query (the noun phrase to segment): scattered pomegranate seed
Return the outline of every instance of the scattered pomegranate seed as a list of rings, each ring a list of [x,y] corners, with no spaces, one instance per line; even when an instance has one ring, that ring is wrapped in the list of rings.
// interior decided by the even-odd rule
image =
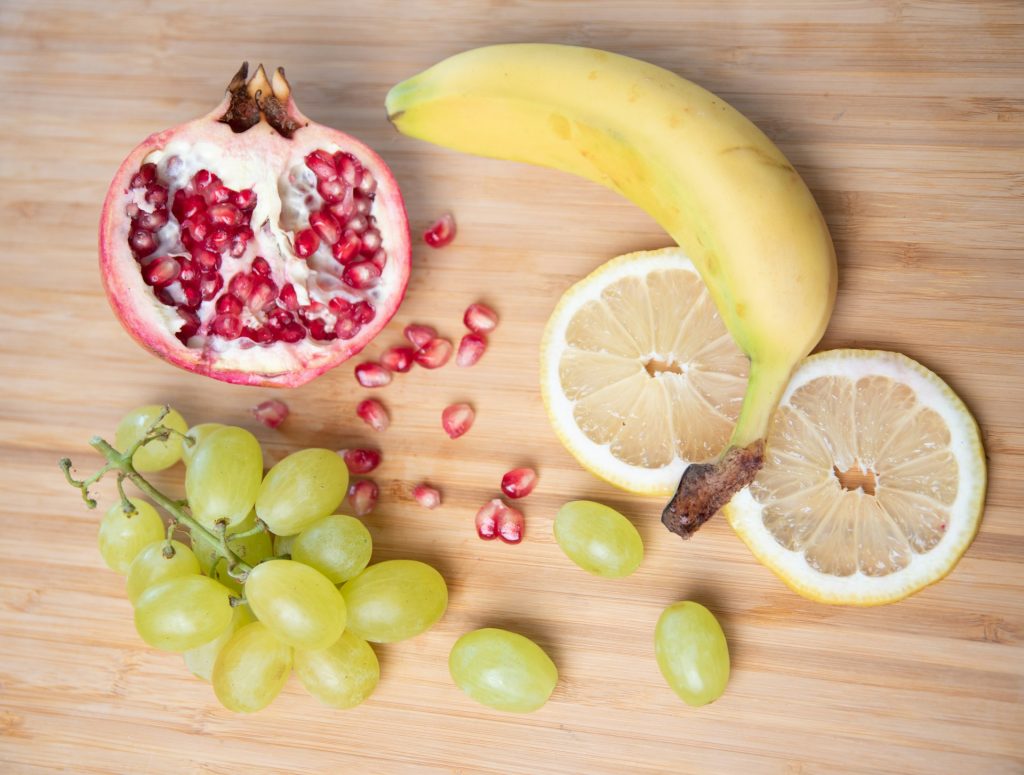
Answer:
[[[481,334],[475,333],[471,333],[464,336],[460,342],[456,358],[456,365],[460,367],[469,367],[475,365],[481,358],[487,346],[487,339]]]
[[[420,505],[428,509],[433,509],[438,507],[441,503],[441,493],[436,489],[422,483],[415,486],[413,490],[413,496]]]
[[[342,456],[350,472],[357,474],[364,474],[369,473],[378,467],[381,461],[381,455],[379,451],[371,449],[356,448],[358,449],[347,449],[341,451]]]
[[[367,479],[355,481],[350,485],[348,495],[350,508],[355,516],[360,517],[367,515],[374,509],[379,495],[379,489],[374,481]]]
[[[497,514],[498,537],[507,544],[516,544],[522,542],[525,524],[524,516],[519,510],[502,502]]]
[[[470,405],[463,403],[447,406],[442,413],[442,426],[447,435],[452,439],[459,438],[469,430],[475,420],[475,412]]]
[[[417,364],[429,369],[436,369],[446,364],[451,357],[453,351],[453,347],[450,341],[440,338],[434,338],[428,342],[419,350],[415,353],[415,360]]]
[[[475,517],[475,525],[479,537],[484,540],[491,540],[498,537],[498,522],[497,518],[499,510],[504,507],[504,503],[499,499],[495,498],[487,503],[479,509]]]
[[[410,324],[405,327],[404,332],[405,337],[418,349],[423,347],[429,342],[437,337],[437,333],[435,329],[429,326],[418,324]]]
[[[357,380],[363,387],[372,388],[382,387],[390,383],[392,379],[392,375],[390,371],[377,363],[371,362],[364,362],[355,367],[354,373]]]
[[[319,236],[311,229],[303,229],[295,234],[294,241],[294,248],[295,252],[299,257],[306,258],[313,254],[319,248],[320,242]]]
[[[494,330],[497,324],[498,320],[497,314],[489,307],[480,303],[474,303],[467,308],[464,314],[464,324],[471,331],[475,333],[488,333]]]
[[[283,402],[276,399],[272,399],[263,402],[252,409],[252,413],[258,421],[269,428],[274,429],[278,427],[289,415],[289,407]]]
[[[439,248],[446,246],[454,239],[456,232],[456,226],[453,216],[449,213],[445,213],[426,230],[423,235],[424,240],[430,247]]]
[[[403,346],[396,346],[388,349],[381,355],[380,362],[384,367],[393,372],[406,373],[412,368],[415,352],[412,348]]]
[[[358,404],[356,410],[357,415],[372,428],[376,431],[380,432],[385,430],[389,427],[390,419],[385,408],[380,402],[373,399],[366,399]]]
[[[530,468],[516,468],[505,473],[501,481],[501,490],[508,498],[517,499],[525,497],[531,493],[535,487],[538,479],[536,472]]]

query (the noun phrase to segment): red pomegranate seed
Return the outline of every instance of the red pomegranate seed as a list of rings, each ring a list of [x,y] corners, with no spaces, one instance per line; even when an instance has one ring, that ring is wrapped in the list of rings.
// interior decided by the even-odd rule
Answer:
[[[203,242],[209,233],[209,225],[207,221],[200,219],[196,217],[185,222],[185,226],[191,239],[198,243]]]
[[[474,303],[467,308],[464,314],[464,324],[471,331],[475,333],[489,333],[496,327],[498,320],[497,314],[489,307],[480,303]]]
[[[371,449],[356,448],[358,449],[347,449],[341,451],[342,456],[350,472],[356,474],[366,474],[371,472],[378,467],[381,461],[381,455],[379,451]]]
[[[378,249],[370,258],[370,262],[376,266],[382,273],[387,261],[387,252],[383,249]]]
[[[233,192],[224,185],[219,184],[210,187],[205,191],[204,196],[208,204],[213,205],[227,203],[232,197]]]
[[[235,193],[233,197],[233,202],[238,209],[244,212],[249,210],[255,207],[257,200],[255,192],[251,189],[245,189]]]
[[[483,355],[487,345],[487,339],[481,334],[475,333],[471,333],[464,336],[460,342],[456,358],[456,364],[460,367],[469,367],[475,365]]]
[[[525,497],[534,490],[538,478],[536,472],[530,468],[518,468],[506,472],[501,481],[501,490],[508,498],[517,499]]]
[[[437,337],[437,333],[435,329],[429,326],[418,324],[408,324],[404,330],[404,336],[418,349],[423,347],[429,342]]]
[[[362,215],[356,215],[348,220],[346,227],[356,233],[361,235],[364,232],[370,227],[367,218]]]
[[[152,185],[147,188],[145,197],[146,201],[152,204],[156,207],[161,207],[166,205],[168,196],[168,189],[160,185]]]
[[[283,328],[293,321],[291,313],[285,309],[278,307],[273,307],[267,314],[267,324],[272,330],[277,331],[283,330]]]
[[[339,175],[349,186],[354,187],[358,186],[361,181],[363,170],[361,163],[350,153],[340,151],[334,154],[335,165]]]
[[[289,343],[296,343],[305,338],[306,332],[302,325],[295,322],[291,322],[283,328],[279,336],[280,340]]]
[[[179,279],[183,285],[192,284],[196,281],[199,273],[195,262],[188,258],[183,257],[179,259],[180,269]]]
[[[279,295],[279,299],[287,310],[295,311],[299,306],[296,292],[293,285],[290,283],[286,283],[282,288]]]
[[[271,275],[271,267],[265,258],[258,256],[253,259],[251,266],[251,269],[254,275],[260,276],[268,279]]]
[[[297,256],[306,258],[313,254],[319,248],[320,242],[320,237],[311,229],[305,229],[296,233],[294,239],[294,249]]]
[[[525,524],[524,516],[519,510],[501,502],[502,508],[498,509],[497,518],[498,537],[507,544],[517,544],[522,541]]]
[[[219,274],[214,272],[203,274],[200,283],[200,290],[203,300],[209,301],[216,297],[223,287],[224,283],[223,277]]]
[[[131,188],[143,188],[154,182],[156,178],[156,165],[152,163],[146,163],[141,166],[138,172],[132,178],[130,184]]]
[[[436,248],[441,248],[451,243],[455,236],[456,232],[456,226],[453,216],[449,213],[445,213],[424,232],[423,237],[424,241],[430,246]]]
[[[422,483],[417,485],[413,489],[413,496],[420,505],[428,509],[433,509],[438,507],[441,503],[441,493],[436,489]]]
[[[229,242],[230,238],[229,232],[222,228],[219,228],[212,231],[206,239],[204,244],[207,250],[213,251],[219,254],[226,248]]]
[[[184,306],[190,309],[195,309],[199,307],[202,301],[202,295],[200,290],[197,285],[188,285],[182,284],[181,289],[184,296]]]
[[[241,220],[241,214],[235,206],[229,203],[223,203],[215,204],[208,209],[207,216],[211,224],[220,226],[233,227],[239,224]]]
[[[201,322],[197,314],[191,310],[179,308],[178,313],[184,322],[182,326],[175,335],[182,343],[187,345],[189,339],[198,332]]]
[[[311,227],[322,240],[332,245],[338,242],[341,235],[340,226],[335,217],[328,210],[321,210],[310,215],[309,222]]]
[[[215,271],[221,266],[221,259],[218,254],[209,250],[202,248],[197,248],[191,252],[194,261],[202,271]]]
[[[412,348],[403,346],[397,346],[387,349],[381,356],[380,361],[383,366],[393,372],[406,373],[412,368],[415,352]]]
[[[252,409],[252,413],[258,421],[267,427],[275,430],[289,415],[289,407],[282,401],[275,399],[271,399],[261,403]]]
[[[194,189],[198,192],[202,192],[211,185],[216,184],[220,182],[219,178],[207,170],[201,169],[193,177],[192,182]]]
[[[343,236],[336,243],[332,245],[332,256],[340,263],[347,263],[360,251],[362,243],[359,236],[353,231],[346,229]]]
[[[381,235],[378,230],[370,228],[362,235],[361,240],[362,244],[361,251],[364,255],[371,256],[381,247]]]
[[[367,323],[373,320],[375,313],[374,308],[367,301],[362,301],[357,303],[352,307],[351,316],[354,321],[362,325]]]
[[[440,338],[434,338],[429,341],[419,350],[415,353],[415,360],[417,364],[429,369],[436,369],[446,364],[452,355],[453,347],[450,341]]]
[[[273,304],[277,297],[278,290],[275,284],[271,281],[261,277],[257,277],[253,284],[253,290],[246,301],[247,305],[251,310],[256,311],[262,310],[269,305]]]
[[[374,509],[379,495],[378,486],[372,480],[364,479],[351,482],[348,493],[349,505],[354,515],[360,517],[367,515]]]
[[[215,305],[215,309],[218,314],[225,315],[239,315],[243,308],[242,302],[236,297],[229,293],[221,296],[217,301]]]
[[[306,166],[311,169],[318,179],[323,180],[332,180],[337,177],[337,170],[332,155],[323,150],[317,149],[306,156],[305,159]]]
[[[213,333],[229,340],[237,339],[241,335],[242,329],[242,324],[240,320],[237,316],[228,314],[217,315],[212,322],[212,329]]]
[[[442,413],[442,426],[447,435],[452,439],[458,438],[465,434],[471,427],[475,418],[475,413],[470,405],[463,403],[447,406]]]
[[[369,215],[372,209],[374,197],[366,194],[356,189],[353,196],[353,212],[363,215]]]
[[[133,229],[129,235],[129,245],[138,258],[143,258],[151,254],[156,250],[157,244],[154,235],[150,232],[143,229]]]
[[[385,430],[389,427],[390,419],[385,408],[380,402],[373,399],[366,399],[358,404],[356,410],[357,415],[372,428],[376,431],[380,432]]]
[[[375,286],[379,280],[381,275],[381,271],[374,263],[367,261],[354,263],[348,264],[344,270],[342,280],[355,290],[364,290]]]
[[[164,287],[171,284],[178,278],[180,271],[180,264],[171,256],[162,256],[153,260],[144,266],[142,272],[143,278],[147,285],[158,287]]]
[[[340,179],[333,179],[331,180],[318,180],[317,189],[323,199],[328,205],[338,203],[343,201],[346,195],[347,187],[344,181]]]
[[[344,340],[352,339],[361,329],[362,325],[357,322],[350,317],[342,317],[337,320],[334,328],[334,332],[337,337]]]
[[[362,178],[359,183],[358,188],[359,191],[369,196],[375,193],[377,186],[377,182],[370,172],[364,169]]]
[[[377,363],[371,362],[364,362],[355,367],[354,373],[356,378],[360,385],[367,388],[372,388],[383,387],[390,383],[392,379],[392,375],[390,371]]]
[[[315,318],[308,321],[308,325],[310,336],[314,339],[320,341],[329,341],[337,338],[333,331],[327,331],[326,322],[321,319]]]
[[[237,230],[233,236],[232,234],[229,250],[229,254],[233,257],[237,258],[242,256],[245,251],[247,242],[253,238],[254,234],[251,229],[247,227]]]
[[[341,200],[327,204],[327,209],[338,219],[339,223],[345,223],[356,211],[356,199],[352,188],[346,188],[343,196]]]
[[[480,508],[475,517],[475,524],[478,536],[484,540],[491,540],[498,537],[498,522],[497,518],[499,510],[504,509],[504,504],[501,500],[496,498],[490,501]]]
[[[341,297],[334,297],[328,300],[327,307],[332,313],[338,316],[345,316],[350,314],[353,305],[347,300]]]
[[[158,208],[151,212],[140,211],[136,222],[139,228],[152,232],[161,229],[168,221],[168,211],[164,208]]]

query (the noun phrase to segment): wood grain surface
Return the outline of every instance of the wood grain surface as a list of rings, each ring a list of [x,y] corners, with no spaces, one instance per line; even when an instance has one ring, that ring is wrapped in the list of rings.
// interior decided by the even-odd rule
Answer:
[[[1021,2],[910,0],[625,2],[171,2],[4,0],[0,5],[0,222],[0,374],[0,771],[7,773],[681,773],[1019,773],[1024,772],[1024,195],[1024,6]],[[667,244],[666,236],[642,213],[605,190],[554,172],[458,155],[399,136],[383,118],[387,87],[457,50],[501,41],[569,42],[607,48],[663,65],[721,94],[767,131],[803,174],[822,206],[835,239],[842,273],[836,312],[822,345],[899,349],[941,374],[973,409],[983,429],[991,483],[981,532],[950,578],[897,605],[865,610],[821,606],[796,596],[753,558],[720,518],[685,545],[658,524],[661,501],[627,496],[586,475],[554,438],[539,402],[537,356],[542,327],[568,284],[617,253]],[[458,217],[459,239],[443,252],[416,243],[410,295],[370,355],[399,340],[402,325],[420,320],[458,337],[462,308],[480,298],[494,305],[503,320],[483,361],[472,370],[413,371],[385,390],[394,426],[378,438],[352,417],[360,391],[347,364],[294,392],[222,385],[175,369],[140,351],[110,314],[98,278],[95,244],[100,201],[120,159],[145,135],[207,112],[242,59],[286,66],[300,106],[313,119],[351,131],[381,151],[403,187],[416,233],[445,208]],[[86,442],[95,432],[110,436],[120,415],[136,404],[171,401],[192,422],[218,420],[252,427],[275,459],[302,446],[380,445],[380,508],[368,519],[377,558],[412,557],[435,563],[451,585],[450,611],[429,634],[379,649],[383,678],[373,698],[347,713],[322,708],[293,679],[271,708],[248,718],[227,713],[176,656],[147,648],[136,635],[121,578],[103,567],[95,543],[98,518],[63,481],[55,461],[67,453],[83,473],[99,466]],[[552,701],[536,714],[515,717],[486,710],[462,695],[447,676],[447,652],[460,633],[483,625],[510,627],[539,641],[562,672]],[[720,617],[732,647],[733,676],[725,696],[702,710],[684,706],[666,687],[655,665],[651,634],[661,609],[680,598],[702,601]],[[552,517],[560,503],[582,496],[607,502],[634,518],[648,549],[641,571],[621,582],[594,579],[567,562],[551,538]],[[542,483],[525,504],[528,540],[514,547],[478,541],[471,520],[506,468],[535,464]],[[455,443],[440,433],[439,410],[453,400],[471,400],[479,412],[474,430]],[[288,400],[294,414],[278,433],[256,426],[247,410],[272,394]],[[442,487],[446,504],[433,513],[415,506],[408,491],[420,479]],[[173,491],[182,486],[179,469],[155,478]]]

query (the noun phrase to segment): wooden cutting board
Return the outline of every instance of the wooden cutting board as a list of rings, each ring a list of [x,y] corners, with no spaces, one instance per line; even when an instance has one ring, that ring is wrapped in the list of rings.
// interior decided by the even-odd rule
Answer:
[[[217,4],[7,0],[0,7],[2,281],[0,371],[0,771],[99,773],[653,773],[1022,772],[1024,768],[1024,483],[1024,6],[1019,2],[838,1],[730,2],[330,2]],[[702,83],[735,104],[775,139],[813,188],[832,229],[842,267],[838,304],[823,346],[899,349],[943,375],[973,410],[982,426],[990,462],[990,487],[982,531],[949,579],[897,605],[865,610],[821,606],[797,596],[754,560],[720,518],[685,545],[657,522],[661,501],[627,496],[584,474],[551,433],[538,399],[537,352],[544,321],[567,285],[617,253],[667,244],[665,235],[638,210],[595,186],[550,171],[462,156],[401,137],[384,121],[383,100],[388,86],[454,52],[490,42],[535,40],[587,44],[645,58]],[[481,298],[500,311],[501,325],[479,367],[409,373],[383,392],[395,422],[380,438],[352,418],[359,390],[349,364],[296,391],[268,391],[220,384],[176,370],[139,350],[108,312],[96,268],[96,227],[101,199],[118,162],[143,136],[210,110],[241,59],[286,65],[300,105],[313,119],[351,131],[381,151],[405,190],[415,233],[446,208],[458,217],[459,239],[442,252],[417,244],[408,300],[369,354],[399,340],[402,326],[419,320],[457,338],[462,308]],[[441,624],[420,638],[378,649],[384,677],[370,701],[347,713],[322,708],[293,680],[270,708],[249,718],[225,712],[179,658],[145,647],[134,631],[122,579],[103,567],[95,547],[97,519],[63,481],[55,461],[68,453],[83,473],[99,465],[86,442],[136,404],[171,401],[192,422],[219,420],[253,428],[275,458],[303,446],[380,445],[381,505],[368,520],[377,558],[412,557],[435,563],[450,583],[451,605]],[[460,633],[484,625],[509,627],[536,639],[556,660],[562,676],[550,704],[532,716],[509,716],[478,707],[454,687],[447,673],[447,652]],[[734,672],[727,693],[712,706],[694,710],[675,699],[658,674],[652,647],[653,625],[663,607],[681,598],[702,601],[720,617],[731,644]],[[593,579],[568,562],[551,539],[552,516],[561,502],[583,496],[607,502],[634,518],[648,549],[641,571],[621,582]],[[527,541],[515,547],[478,541],[471,520],[508,467],[536,465],[541,487],[525,502]],[[478,424],[456,443],[440,433],[439,410],[456,399],[476,404]],[[293,415],[278,433],[257,427],[247,410],[270,395],[286,399]],[[423,479],[444,489],[444,508],[428,513],[411,502],[409,488]],[[156,478],[173,491],[181,486],[179,470]]]

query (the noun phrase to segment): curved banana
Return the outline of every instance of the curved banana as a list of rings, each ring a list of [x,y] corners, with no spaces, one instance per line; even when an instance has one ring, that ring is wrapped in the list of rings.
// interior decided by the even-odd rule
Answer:
[[[392,88],[386,99],[387,116],[401,133],[455,149],[490,157],[528,162],[574,173],[616,190],[651,214],[684,249],[699,270],[730,333],[751,359],[749,384],[730,444],[718,463],[689,466],[662,519],[670,529],[687,537],[754,477],[763,460],[763,442],[771,416],[796,364],[811,351],[823,334],[834,304],[837,276],[835,254],[825,221],[805,184],[781,152],[757,127],[719,97],[671,72],[645,62],[600,50],[551,44],[507,44],[474,49],[449,58]]]

